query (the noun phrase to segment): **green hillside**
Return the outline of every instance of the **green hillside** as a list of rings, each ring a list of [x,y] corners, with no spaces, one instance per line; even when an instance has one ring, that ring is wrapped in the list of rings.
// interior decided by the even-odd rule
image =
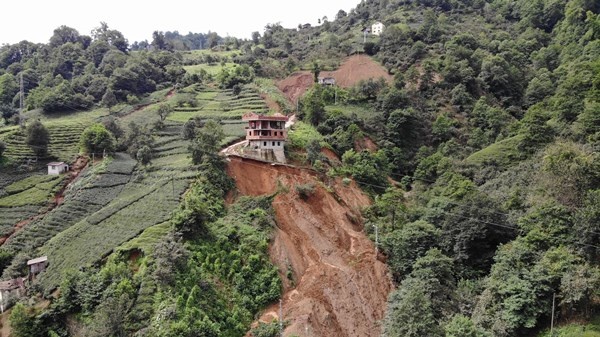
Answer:
[[[386,315],[379,324],[384,336],[548,336],[554,295],[556,336],[596,336],[600,291],[600,2],[591,0],[367,0],[312,27],[285,28],[273,23],[247,40],[202,33],[154,32],[153,41],[128,44],[123,35],[103,24],[88,37],[65,25],[56,29],[48,44],[21,43],[0,45],[0,269],[3,280],[25,275],[27,259],[47,255],[50,263],[11,312],[13,336],[244,336],[261,311],[281,298],[283,282],[268,253],[276,222],[271,197],[224,199],[233,186],[216,151],[246,134],[240,116],[249,111],[295,113],[299,121],[291,131],[286,153],[294,165],[309,167],[323,186],[338,178],[347,185],[353,180],[371,197],[372,205],[364,205],[362,232],[378,242],[395,286],[389,295]],[[360,53],[387,69],[393,80],[358,80],[357,68],[343,68]],[[74,163],[78,159],[88,163],[74,180],[44,174],[49,161]],[[351,86],[323,86],[299,81],[299,70],[309,71],[311,80],[330,70]],[[377,20],[386,26],[381,36],[363,33]],[[17,109],[22,77],[26,105],[20,115]],[[272,336],[261,325],[252,336]],[[310,185],[298,190],[310,194]]]

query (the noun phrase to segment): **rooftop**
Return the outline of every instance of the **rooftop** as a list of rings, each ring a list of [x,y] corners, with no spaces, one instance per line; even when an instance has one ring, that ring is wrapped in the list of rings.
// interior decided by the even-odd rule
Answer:
[[[46,165],[50,166],[53,166],[66,165],[64,162],[51,162]]]
[[[274,113],[276,114],[268,116],[264,115],[260,115],[253,112],[248,112],[250,113],[247,113],[242,116],[242,120],[251,121],[265,120],[266,121],[287,121],[288,117],[279,113]]]
[[[44,256],[40,257],[33,259],[27,261],[27,262],[28,267],[30,265],[36,264],[47,261],[48,259],[48,257],[47,256]]]

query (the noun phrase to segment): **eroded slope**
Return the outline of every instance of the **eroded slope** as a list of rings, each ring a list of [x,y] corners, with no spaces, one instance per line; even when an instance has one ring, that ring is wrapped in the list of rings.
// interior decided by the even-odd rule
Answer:
[[[388,294],[392,288],[386,265],[377,259],[374,246],[362,230],[360,208],[369,205],[369,199],[353,184],[346,186],[339,181],[332,182],[327,190],[313,172],[287,166],[273,165],[231,156],[227,172],[235,179],[239,194],[255,196],[279,192],[273,202],[277,223],[270,251],[273,262],[277,264],[284,280],[283,315],[288,324],[284,333],[317,336],[380,336],[379,321],[383,318]],[[314,191],[305,201],[299,198],[294,186],[314,183]],[[278,306],[274,305],[264,313],[260,320],[269,322],[278,315]]]

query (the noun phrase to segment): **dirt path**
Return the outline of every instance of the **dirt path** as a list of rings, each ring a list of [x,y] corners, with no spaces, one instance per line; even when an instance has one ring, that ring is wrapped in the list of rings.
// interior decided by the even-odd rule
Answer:
[[[66,180],[64,183],[64,187],[54,196],[53,200],[43,212],[37,215],[31,217],[27,219],[21,221],[15,224],[12,231],[4,236],[0,237],[0,245],[2,245],[15,234],[24,227],[36,219],[44,217],[46,214],[63,203],[64,199],[64,194],[69,185],[78,177],[82,170],[87,166],[88,160],[86,157],[79,156],[73,165],[71,165],[71,170],[67,174]]]
[[[365,236],[359,210],[370,203],[368,197],[353,184],[346,186],[339,181],[332,183],[332,192],[328,192],[319,182],[313,171],[288,166],[274,165],[231,156],[227,171],[235,180],[239,194],[256,196],[275,192],[279,181],[289,190],[278,193],[273,202],[277,224],[270,252],[272,260],[278,267],[284,283],[283,306],[283,317],[289,324],[285,330],[285,335],[316,336],[380,336],[380,322],[384,315],[387,297],[393,287],[386,265],[378,260],[372,242]],[[296,185],[314,183],[314,193],[305,201],[299,198],[295,190]],[[278,315],[278,304],[263,312],[260,321],[268,322]],[[293,276],[291,280],[285,276],[290,268]]]
[[[0,317],[0,322],[1,326],[0,331],[0,337],[9,337],[11,332],[10,322],[9,318],[12,311],[12,309],[9,309],[4,312]]]

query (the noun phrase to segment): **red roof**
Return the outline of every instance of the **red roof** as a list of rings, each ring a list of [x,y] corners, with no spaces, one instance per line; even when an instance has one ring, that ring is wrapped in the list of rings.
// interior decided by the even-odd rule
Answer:
[[[262,115],[257,114],[253,112],[248,112],[250,113],[247,113],[242,116],[242,120],[251,121],[257,121],[261,120],[268,121],[287,121],[288,117],[283,115],[279,113],[275,113],[275,114],[270,116]]]

